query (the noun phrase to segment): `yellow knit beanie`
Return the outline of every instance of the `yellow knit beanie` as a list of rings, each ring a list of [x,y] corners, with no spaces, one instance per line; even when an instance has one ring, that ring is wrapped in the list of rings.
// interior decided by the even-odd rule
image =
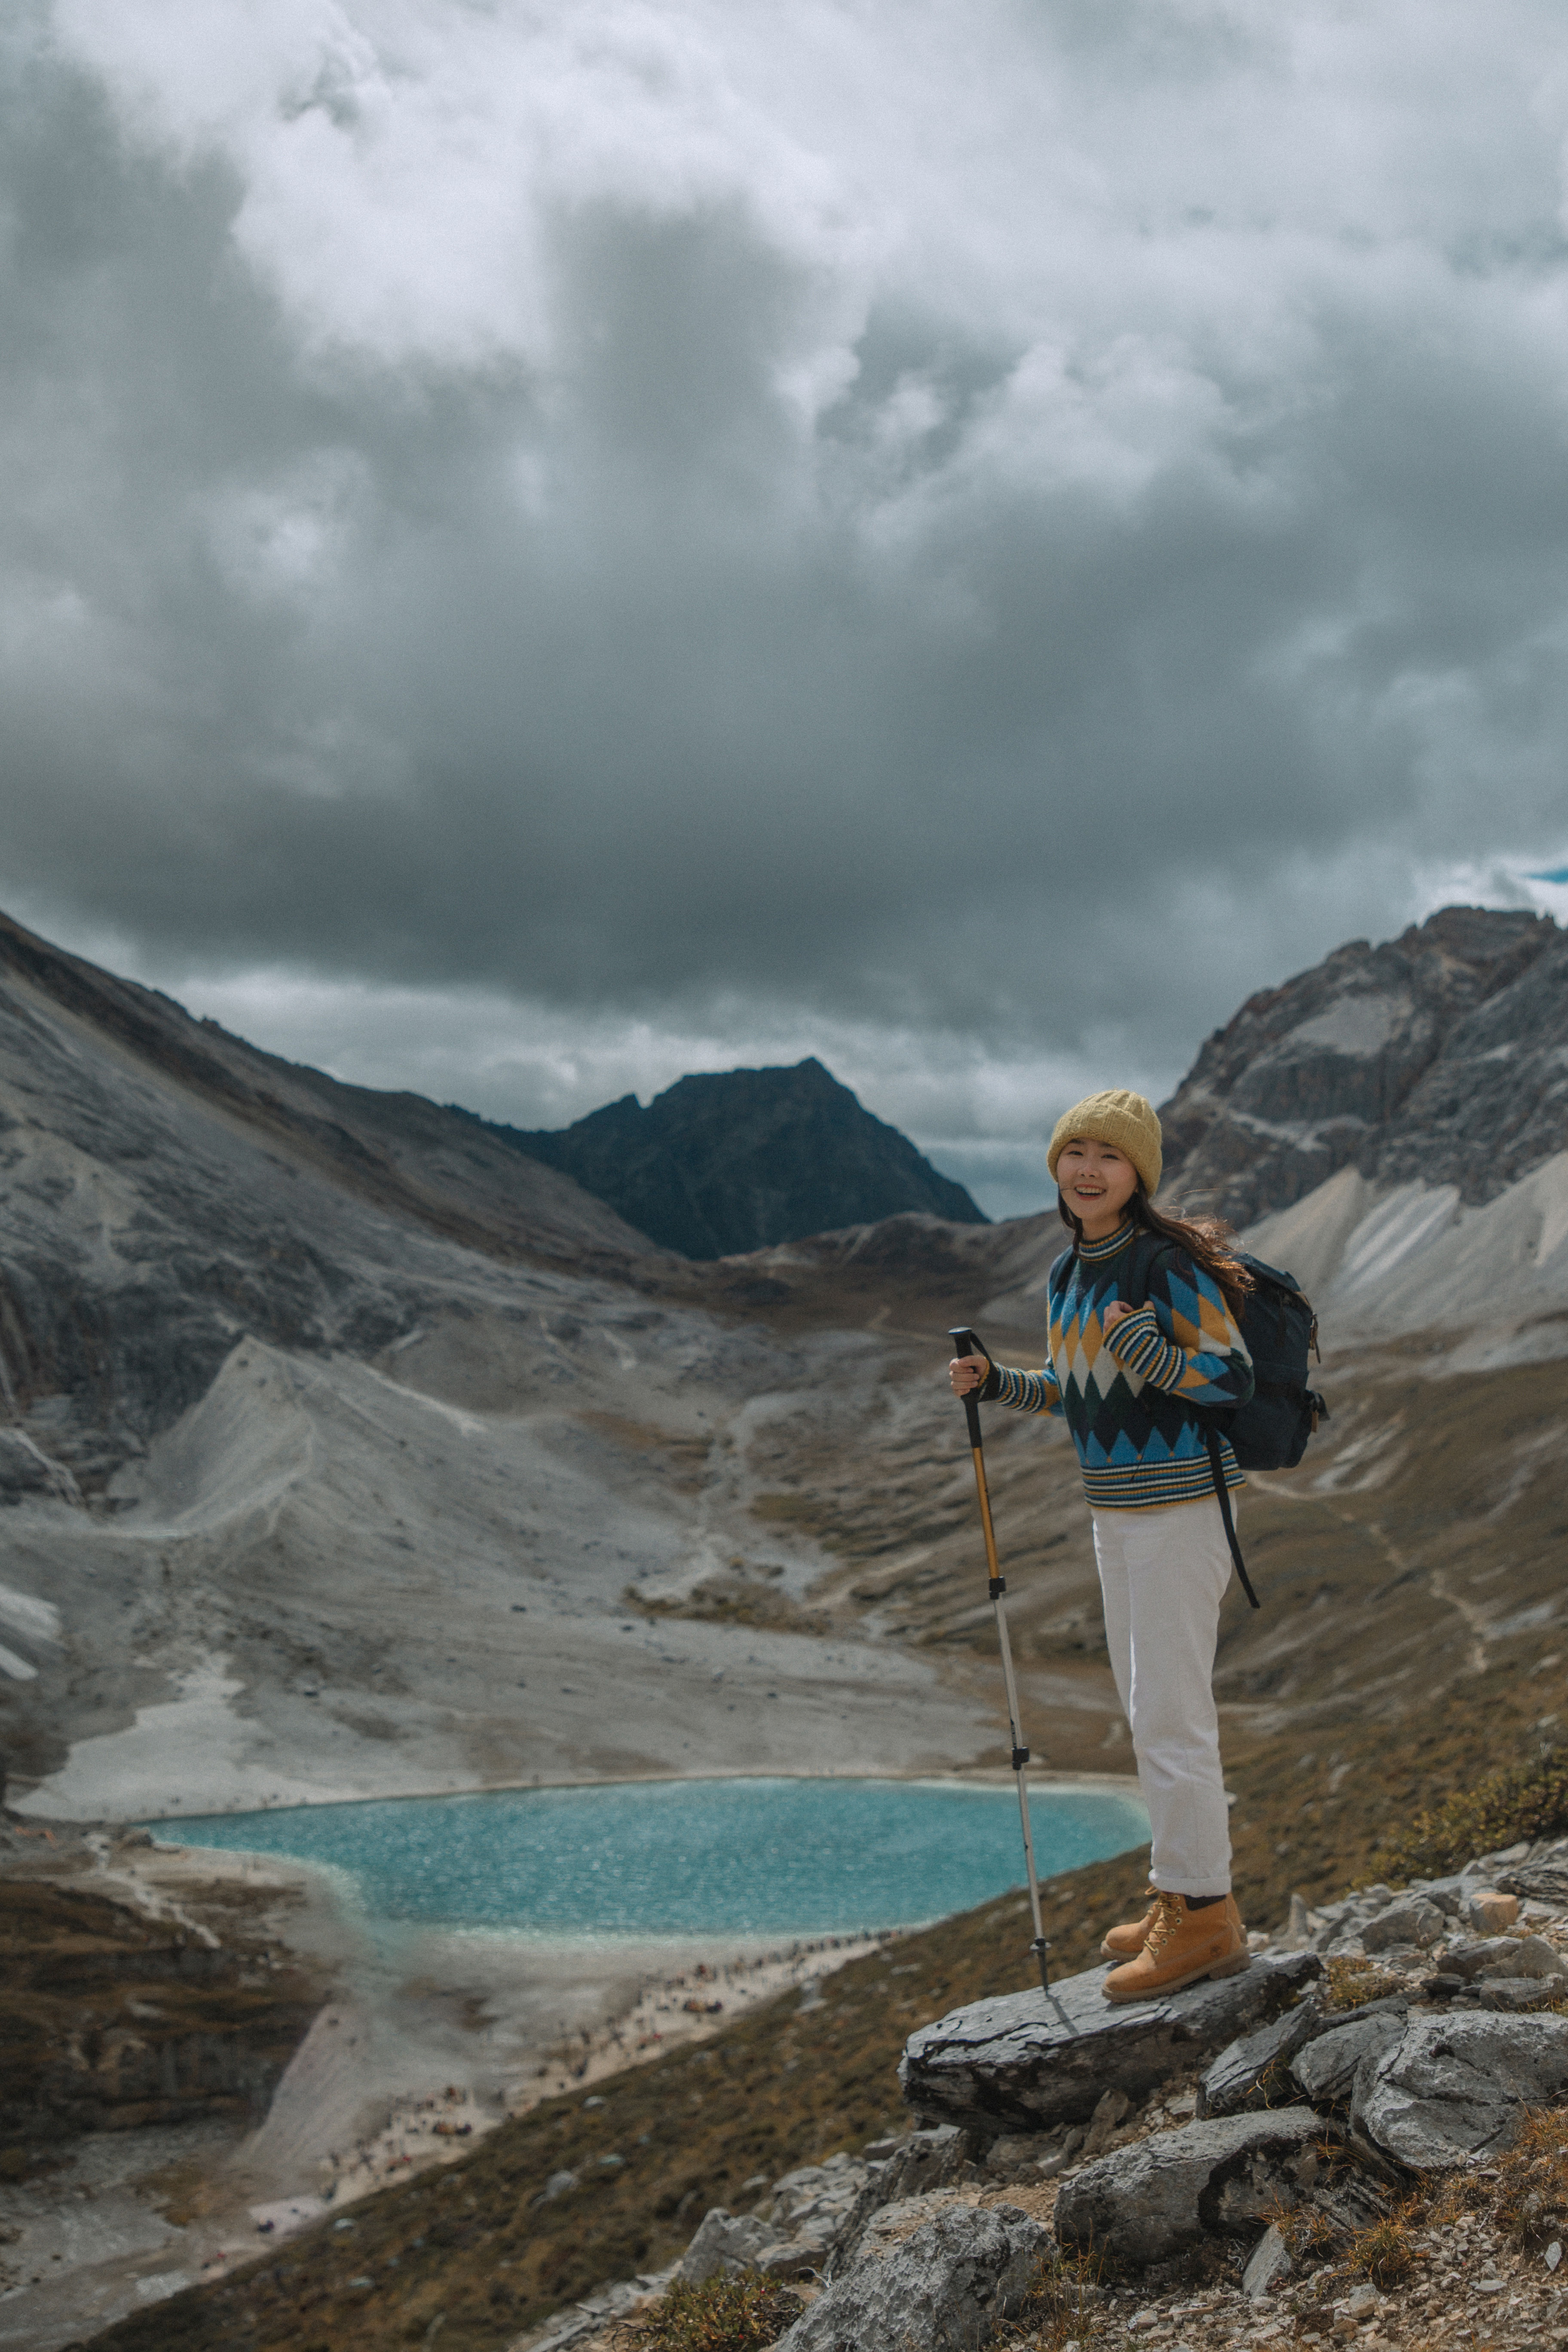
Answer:
[[[1132,1163],[1151,1198],[1157,1192],[1163,1171],[1163,1137],[1160,1120],[1151,1103],[1137,1092],[1113,1088],[1088,1097],[1067,1112],[1056,1124],[1047,1154],[1047,1170],[1055,1180],[1059,1155],[1067,1143],[1074,1138],[1093,1139],[1122,1151]]]

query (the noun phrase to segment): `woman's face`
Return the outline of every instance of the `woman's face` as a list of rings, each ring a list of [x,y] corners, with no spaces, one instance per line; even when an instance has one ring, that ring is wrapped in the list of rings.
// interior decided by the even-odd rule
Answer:
[[[1070,1138],[1058,1157],[1057,1181],[1067,1205],[1079,1220],[1089,1239],[1099,1239],[1112,1234],[1121,1222],[1137,1187],[1137,1172],[1128,1157],[1114,1147],[1094,1139]]]

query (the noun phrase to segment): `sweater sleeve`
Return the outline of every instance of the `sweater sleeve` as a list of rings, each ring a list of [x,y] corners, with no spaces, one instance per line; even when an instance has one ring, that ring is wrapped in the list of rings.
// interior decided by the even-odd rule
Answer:
[[[998,1384],[994,1400],[1016,1410],[1041,1414],[1059,1413],[1062,1410],[1061,1392],[1053,1369],[1048,1363],[1041,1369],[1029,1370],[994,1366]]]
[[[1123,1369],[1184,1402],[1198,1406],[1234,1409],[1253,1394],[1254,1374],[1246,1345],[1219,1285],[1183,1251],[1157,1262],[1151,1275],[1147,1304],[1110,1327],[1104,1342]]]

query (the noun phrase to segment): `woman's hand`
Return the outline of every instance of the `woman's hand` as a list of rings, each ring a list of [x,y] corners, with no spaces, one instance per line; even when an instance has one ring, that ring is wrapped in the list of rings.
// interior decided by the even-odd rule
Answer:
[[[983,1353],[952,1360],[949,1366],[950,1383],[955,1395],[962,1398],[982,1384],[988,1375],[990,1369],[989,1360]]]
[[[1118,1299],[1108,1306],[1102,1318],[1102,1328],[1108,1330],[1135,1311],[1127,1301]]]

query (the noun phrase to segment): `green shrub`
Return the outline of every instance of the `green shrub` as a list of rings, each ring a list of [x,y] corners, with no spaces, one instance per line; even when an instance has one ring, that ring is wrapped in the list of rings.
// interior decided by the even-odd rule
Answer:
[[[1554,1751],[1532,1763],[1499,1771],[1479,1781],[1473,1789],[1452,1796],[1435,1811],[1418,1815],[1404,1832],[1394,1836],[1373,1858],[1373,1873],[1393,1884],[1452,1873],[1483,1853],[1568,1830],[1568,1750]]]
[[[678,2280],[660,2303],[626,2327],[621,2339],[645,2352],[751,2352],[775,2342],[804,2309],[802,2299],[777,2281],[752,2269],[731,2275],[718,2274],[697,2285]]]

